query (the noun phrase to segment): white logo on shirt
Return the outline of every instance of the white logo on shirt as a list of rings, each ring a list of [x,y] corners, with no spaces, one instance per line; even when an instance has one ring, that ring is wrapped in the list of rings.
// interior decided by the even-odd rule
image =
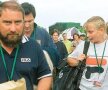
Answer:
[[[21,62],[31,62],[31,59],[29,58],[21,58]]]

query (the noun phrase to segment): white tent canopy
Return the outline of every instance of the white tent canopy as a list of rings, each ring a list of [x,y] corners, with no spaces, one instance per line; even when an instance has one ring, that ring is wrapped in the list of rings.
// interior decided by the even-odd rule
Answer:
[[[67,29],[62,32],[62,33],[61,35],[60,33],[59,39],[62,40],[63,40],[62,34],[64,33],[67,33],[67,38],[69,39],[73,39],[73,37],[72,37],[74,33],[78,33],[80,36],[81,32],[79,31],[80,30],[75,27],[73,27],[68,29]]]

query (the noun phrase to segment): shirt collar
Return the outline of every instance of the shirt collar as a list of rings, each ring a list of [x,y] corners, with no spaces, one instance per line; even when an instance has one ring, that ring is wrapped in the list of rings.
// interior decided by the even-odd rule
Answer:
[[[29,41],[28,37],[24,35],[22,38],[22,43],[25,43]]]

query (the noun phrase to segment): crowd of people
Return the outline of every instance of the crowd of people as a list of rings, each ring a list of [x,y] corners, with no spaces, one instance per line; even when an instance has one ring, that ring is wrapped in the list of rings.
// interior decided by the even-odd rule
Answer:
[[[28,2],[25,2],[21,4],[14,0],[10,0],[8,1],[0,2],[0,64],[0,73],[1,71],[0,78],[0,84],[1,84],[8,81],[15,80],[15,81],[23,77],[24,78],[26,82],[26,86],[27,90],[34,90],[34,85],[35,87],[36,85],[35,90],[52,90],[53,82],[53,74],[51,69],[48,65],[52,63],[52,67],[54,68],[58,67],[61,61],[65,58],[67,58],[67,60],[68,64],[72,67],[76,67],[80,61],[84,60],[86,58],[86,67],[84,71],[83,70],[83,75],[80,84],[80,90],[107,90],[108,86],[108,53],[107,55],[108,43],[107,29],[106,27],[107,25],[103,18],[99,16],[93,16],[87,20],[83,26],[85,31],[86,31],[86,36],[85,34],[79,35],[78,33],[74,33],[72,37],[73,37],[73,40],[71,41],[67,39],[67,34],[65,33],[62,34],[63,40],[59,40],[59,30],[55,29],[52,31],[51,35],[42,27],[41,27],[34,21],[36,17],[36,11],[34,6]],[[89,48],[86,57],[83,52],[84,43],[86,39],[90,42]],[[45,55],[44,50],[49,55],[50,59],[46,58],[46,53]],[[48,62],[49,59],[51,63]]]

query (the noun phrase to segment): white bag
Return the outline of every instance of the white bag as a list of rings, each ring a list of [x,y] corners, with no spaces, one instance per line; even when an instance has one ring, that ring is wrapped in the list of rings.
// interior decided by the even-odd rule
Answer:
[[[26,83],[24,78],[22,78],[16,81],[12,80],[12,81],[5,82],[0,84],[0,90],[26,90]]]

